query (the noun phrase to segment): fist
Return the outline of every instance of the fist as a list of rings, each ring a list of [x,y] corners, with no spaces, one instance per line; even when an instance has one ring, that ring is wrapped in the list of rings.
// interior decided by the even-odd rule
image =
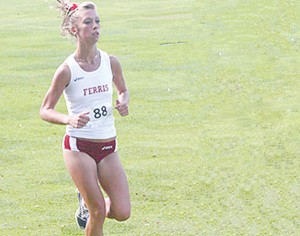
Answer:
[[[121,102],[118,100],[116,100],[116,105],[115,107],[118,111],[121,116],[127,116],[129,114],[128,107],[127,103]]]
[[[69,122],[70,125],[75,128],[81,128],[85,126],[90,120],[89,115],[88,117],[89,112],[84,112],[82,113],[81,113],[72,117],[71,118]]]

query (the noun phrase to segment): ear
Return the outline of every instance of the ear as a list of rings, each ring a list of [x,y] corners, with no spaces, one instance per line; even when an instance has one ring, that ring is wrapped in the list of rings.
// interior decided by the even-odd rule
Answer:
[[[75,26],[72,26],[71,29],[72,34],[75,35],[77,34],[77,30]]]

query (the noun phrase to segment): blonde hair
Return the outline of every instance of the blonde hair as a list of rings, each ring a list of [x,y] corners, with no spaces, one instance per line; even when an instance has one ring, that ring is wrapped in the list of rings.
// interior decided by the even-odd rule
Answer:
[[[79,11],[93,9],[91,10],[96,10],[96,5],[92,2],[84,2],[80,4],[78,3],[73,3],[68,0],[56,0],[60,3],[59,4],[58,8],[62,14],[62,18],[63,20],[61,26],[61,33],[64,37],[69,35],[74,36],[71,29],[76,24],[78,17],[77,11],[78,12]]]

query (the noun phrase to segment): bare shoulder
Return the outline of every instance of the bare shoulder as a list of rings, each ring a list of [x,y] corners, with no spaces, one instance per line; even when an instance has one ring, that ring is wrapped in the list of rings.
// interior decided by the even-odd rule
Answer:
[[[113,71],[117,70],[121,70],[121,65],[118,58],[116,56],[110,55],[109,58],[110,56],[110,60],[111,66]]]
[[[61,84],[65,86],[69,84],[71,77],[71,72],[69,67],[66,63],[62,63],[57,69],[54,75],[53,80],[55,82]]]
[[[65,63],[62,64],[57,68],[56,73],[58,76],[63,77],[69,77],[71,76],[71,72],[69,66]]]
[[[115,56],[113,55],[109,55],[110,61],[112,64],[119,63],[119,59]]]

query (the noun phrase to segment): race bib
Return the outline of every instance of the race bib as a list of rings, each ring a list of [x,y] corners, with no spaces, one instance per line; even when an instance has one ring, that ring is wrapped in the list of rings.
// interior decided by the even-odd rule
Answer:
[[[106,119],[105,118],[112,115],[112,107],[110,104],[106,104],[108,105],[105,105],[93,108],[89,110],[89,116],[90,120],[87,124],[87,126],[94,127],[100,126],[104,123]]]

